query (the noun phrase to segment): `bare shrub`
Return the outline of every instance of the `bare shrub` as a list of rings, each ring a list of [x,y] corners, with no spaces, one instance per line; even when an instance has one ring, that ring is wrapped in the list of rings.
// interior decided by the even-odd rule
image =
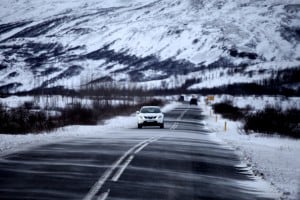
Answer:
[[[2,106],[0,106],[0,133],[4,133],[21,134],[31,132],[49,131],[58,126],[55,122],[54,124],[54,118],[48,117],[47,116],[46,112],[44,111],[33,112],[21,106],[17,108],[11,109],[6,109]]]
[[[92,108],[85,107],[80,103],[76,103],[61,110],[62,115],[61,113],[60,119],[62,120],[64,126],[65,125],[78,124],[85,125],[92,124],[92,125],[97,123],[97,121],[95,115],[95,114]]]
[[[137,110],[144,105],[162,105],[163,101],[155,99],[148,100],[150,101],[145,101],[139,104],[133,104],[126,101],[120,104],[112,105],[111,101],[103,101],[97,100],[93,101],[92,106],[84,106],[81,102],[77,102],[66,107],[60,110],[60,115],[53,116],[49,116],[46,111],[42,110],[38,111],[33,111],[29,109],[24,105],[17,108],[11,109],[7,109],[0,103],[0,134],[3,133],[17,134],[32,133],[44,131],[50,131],[56,128],[67,125],[73,125],[77,124],[82,125],[96,125],[99,121],[113,117],[117,115],[125,115],[130,114]]]
[[[265,109],[256,113],[248,114],[245,118],[245,122],[244,129],[248,132],[253,131],[268,134],[278,134],[295,138],[300,138],[300,110],[295,108],[284,111],[282,109],[273,107],[266,107]]]
[[[230,101],[223,101],[225,102],[217,103],[212,106],[215,112],[222,115],[222,117],[236,121],[237,120],[243,119],[243,113],[241,109],[237,107],[233,106],[232,102]]]

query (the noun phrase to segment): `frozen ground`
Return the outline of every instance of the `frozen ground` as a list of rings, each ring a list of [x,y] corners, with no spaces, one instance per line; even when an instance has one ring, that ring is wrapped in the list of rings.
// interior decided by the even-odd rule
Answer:
[[[224,128],[225,120],[218,116],[217,122],[214,114],[210,114],[211,108],[203,104],[199,104],[207,117],[205,121],[207,128],[213,131],[212,138],[233,147],[258,176],[262,176],[266,180],[274,185],[282,195],[283,199],[297,200],[300,196],[299,190],[300,170],[300,161],[299,157],[300,149],[300,140],[296,140],[276,137],[266,137],[259,134],[246,135],[240,131],[241,124],[226,120],[228,129],[225,133]],[[100,137],[116,129],[131,128],[136,126],[135,120],[135,116],[131,115],[130,117],[120,116],[106,121],[103,125],[93,126],[70,126],[48,133],[20,135],[0,135],[0,156],[5,156],[6,154],[36,145],[40,145],[62,140],[66,140],[85,136]],[[178,103],[171,103],[163,108],[163,112],[170,110],[178,105]]]

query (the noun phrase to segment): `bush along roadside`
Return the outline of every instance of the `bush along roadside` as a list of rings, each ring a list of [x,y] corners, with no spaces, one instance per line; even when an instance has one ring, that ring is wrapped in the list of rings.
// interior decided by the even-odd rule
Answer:
[[[54,128],[59,126],[60,124],[58,117],[54,117],[47,115],[49,114],[45,111],[34,111],[27,109],[23,106],[21,106],[17,108],[9,109],[5,107],[2,105],[0,105],[0,133],[6,133],[19,134],[29,132],[31,132],[48,131],[53,129]]]
[[[223,118],[226,118],[234,121],[239,120],[244,118],[244,115],[241,109],[237,107],[233,106],[232,102],[230,101],[226,101],[219,103],[212,105],[214,112],[221,114]]]
[[[295,138],[300,138],[300,109],[291,109],[283,111],[279,108],[267,107],[263,110],[252,114],[247,114],[245,121],[244,128],[247,133],[251,131],[259,132],[267,134],[271,134],[278,133],[278,134]]]
[[[106,102],[94,100],[91,105],[86,106],[81,103],[77,103],[68,106],[62,109],[56,110],[55,114],[46,110],[37,110],[31,109],[26,105],[20,106],[16,108],[8,108],[0,104],[0,134],[17,134],[36,133],[45,131],[48,132],[57,128],[68,125],[96,125],[99,121],[107,119],[119,115],[127,115],[132,113],[141,108],[141,106],[148,105],[154,105],[161,106],[165,103],[161,100],[155,99],[150,99],[134,104],[127,102],[123,102],[114,106],[110,101],[106,101]]]
[[[300,110],[295,108],[286,110],[284,111],[280,108],[273,107],[267,106],[264,110],[255,112],[250,108],[242,109],[238,107],[233,106],[232,102],[228,101],[223,102],[214,104],[212,107],[215,113],[219,114],[224,118],[229,119],[235,121],[239,120],[243,122],[244,126],[243,127],[246,133],[257,132],[271,135],[274,134],[300,139]]]

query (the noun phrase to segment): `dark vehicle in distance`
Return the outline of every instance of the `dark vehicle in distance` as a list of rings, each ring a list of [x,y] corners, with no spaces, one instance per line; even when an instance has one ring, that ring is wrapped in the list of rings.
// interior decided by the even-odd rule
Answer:
[[[178,100],[180,102],[184,102],[185,99],[183,95],[181,95]]]
[[[197,98],[193,97],[190,99],[190,105],[198,105],[198,101]]]

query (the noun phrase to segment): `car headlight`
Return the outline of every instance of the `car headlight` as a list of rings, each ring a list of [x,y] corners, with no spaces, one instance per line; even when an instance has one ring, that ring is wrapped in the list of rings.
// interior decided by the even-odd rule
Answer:
[[[159,115],[158,118],[160,119],[164,116],[161,115]]]
[[[143,115],[142,117],[140,114],[139,119],[143,119]]]

